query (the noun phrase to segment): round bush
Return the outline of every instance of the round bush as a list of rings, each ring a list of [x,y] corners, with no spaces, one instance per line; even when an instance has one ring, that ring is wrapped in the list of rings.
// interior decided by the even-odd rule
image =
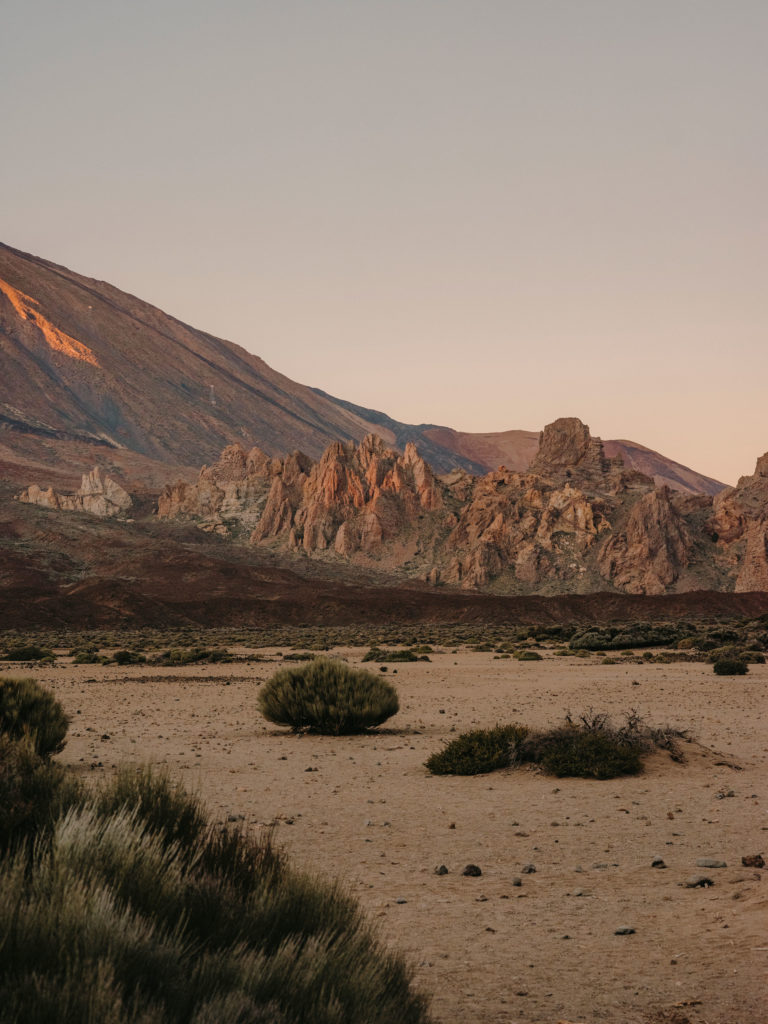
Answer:
[[[723,658],[714,662],[714,673],[718,675],[745,675],[748,671],[748,667],[746,662],[740,659],[731,659]]]
[[[263,687],[258,697],[258,708],[268,721],[298,730],[308,729],[319,733],[336,735],[358,733],[379,725],[400,710],[395,688],[388,682],[365,670],[353,669],[341,662],[323,658],[318,658],[301,666],[280,669]]]
[[[530,650],[523,650],[514,654],[515,658],[520,661],[539,661],[543,660],[542,657],[538,652]]]
[[[6,678],[0,682],[0,731],[13,739],[29,737],[37,754],[44,758],[63,750],[69,721],[60,704],[51,693],[42,687],[33,678]]]

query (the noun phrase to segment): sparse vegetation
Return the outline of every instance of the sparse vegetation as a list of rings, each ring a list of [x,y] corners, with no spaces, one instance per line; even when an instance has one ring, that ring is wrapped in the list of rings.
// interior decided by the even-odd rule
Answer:
[[[366,670],[354,669],[341,662],[324,658],[318,658],[300,667],[281,669],[264,685],[259,694],[258,708],[267,720],[276,724],[288,726],[297,731],[305,729],[335,735],[361,732],[379,725],[397,712],[399,707],[396,690],[391,684]]]
[[[517,724],[464,733],[428,759],[425,766],[434,774],[479,774],[526,763],[537,765],[546,773],[561,776],[606,779],[635,774],[642,770],[642,756],[655,748],[667,750],[675,761],[683,761],[683,756],[677,741],[685,736],[684,732],[670,728],[654,729],[646,725],[635,712],[630,712],[621,726],[614,726],[607,714],[595,713],[591,709],[575,718],[568,713],[563,724],[549,730],[533,731]]]
[[[50,692],[42,687],[32,678],[8,678],[0,680],[0,732],[15,740],[28,739],[37,755],[47,757],[63,749],[69,721],[60,704]]]
[[[52,650],[41,646],[35,643],[26,643],[22,642],[9,645],[0,658],[7,661],[39,661],[41,660],[50,661],[54,660],[54,655]]]
[[[411,649],[395,650],[389,650],[373,647],[363,656],[362,662],[369,662],[371,661],[379,663],[414,662],[422,661],[429,662],[430,659],[427,654],[420,654]]]

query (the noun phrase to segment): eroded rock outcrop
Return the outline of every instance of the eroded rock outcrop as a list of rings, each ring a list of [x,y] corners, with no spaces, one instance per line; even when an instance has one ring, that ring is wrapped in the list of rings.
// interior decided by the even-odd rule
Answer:
[[[99,468],[95,467],[90,473],[83,474],[80,488],[72,494],[64,494],[54,491],[53,488],[43,489],[33,483],[17,496],[17,500],[59,511],[79,511],[102,517],[113,517],[125,515],[132,507],[132,497],[108,475],[102,478]]]
[[[741,592],[768,589],[768,452],[757,460],[754,474],[740,478],[735,488],[726,489],[714,498],[713,513],[708,526],[723,558],[735,577],[734,589]]]
[[[625,527],[617,532],[605,543],[598,556],[598,567],[603,578],[618,588],[634,594],[662,594],[678,579],[682,569],[688,565],[692,542],[683,518],[672,504],[670,488],[662,487],[646,494],[634,504]]]
[[[757,473],[713,501],[709,495],[680,494],[625,466],[620,458],[606,458],[602,442],[580,420],[571,418],[555,421],[542,432],[539,450],[529,472],[514,472],[503,467],[478,478],[459,470],[438,478],[411,443],[400,453],[372,434],[359,444],[334,442],[317,463],[298,452],[281,460],[231,445],[214,466],[204,468],[196,485],[177,484],[165,490],[158,506],[161,517],[193,519],[205,528],[248,537],[251,542],[326,560],[368,565],[431,583],[523,593],[587,592],[613,588],[635,594],[654,594],[712,584],[744,590],[768,587],[768,455],[758,462]]]

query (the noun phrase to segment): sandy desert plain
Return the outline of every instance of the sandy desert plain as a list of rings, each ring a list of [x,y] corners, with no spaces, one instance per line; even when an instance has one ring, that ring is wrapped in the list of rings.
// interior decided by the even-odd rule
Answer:
[[[398,687],[401,711],[384,726],[366,735],[342,737],[295,734],[268,724],[255,709],[259,686],[282,664],[287,647],[258,649],[259,661],[171,668],[146,665],[76,665],[64,656],[53,666],[23,669],[54,691],[73,721],[61,760],[94,780],[123,762],[164,765],[202,795],[213,815],[254,830],[273,825],[277,840],[300,867],[342,878],[388,942],[406,954],[440,1024],[607,1022],[614,1024],[763,1024],[768,1018],[768,878],[759,869],[742,867],[741,856],[768,852],[765,703],[768,665],[752,665],[746,677],[717,677],[709,664],[601,664],[601,657],[556,657],[546,648],[539,663],[500,659],[491,652],[442,646],[425,662],[389,665],[387,677]],[[445,742],[467,729],[513,721],[544,727],[588,706],[618,716],[634,707],[654,725],[668,724],[689,730],[685,764],[675,763],[665,751],[651,756],[642,775],[608,781],[559,779],[525,768],[472,777],[431,777],[423,762]],[[328,653],[358,666],[366,648],[339,646]],[[712,887],[685,888],[682,883],[696,873],[711,876]],[[695,864],[702,857],[725,861],[728,867],[704,869]],[[483,870],[479,878],[461,875],[470,862]],[[652,868],[653,858],[662,858],[667,868]]]

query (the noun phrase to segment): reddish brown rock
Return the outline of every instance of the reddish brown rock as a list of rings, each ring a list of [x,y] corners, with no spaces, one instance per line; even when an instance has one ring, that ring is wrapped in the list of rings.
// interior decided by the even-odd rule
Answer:
[[[513,472],[503,467],[477,479],[460,470],[438,478],[411,443],[402,454],[371,433],[359,444],[334,442],[316,463],[299,452],[279,461],[254,448],[248,454],[238,445],[227,447],[216,464],[201,471],[197,484],[168,487],[160,500],[161,516],[196,520],[203,528],[249,535],[252,542],[341,563],[350,561],[432,583],[522,593],[584,593],[609,587],[635,594],[657,594],[695,586],[730,585],[744,591],[768,586],[768,456],[758,462],[758,471],[712,503],[712,497],[657,489],[649,477],[605,456],[601,442],[578,420],[564,419],[546,427],[532,473]]]
[[[661,594],[676,581],[682,568],[688,565],[692,542],[683,519],[672,504],[670,488],[662,487],[643,496],[633,507],[625,527],[606,541],[599,554],[598,565],[602,577],[618,588],[634,594]]]

